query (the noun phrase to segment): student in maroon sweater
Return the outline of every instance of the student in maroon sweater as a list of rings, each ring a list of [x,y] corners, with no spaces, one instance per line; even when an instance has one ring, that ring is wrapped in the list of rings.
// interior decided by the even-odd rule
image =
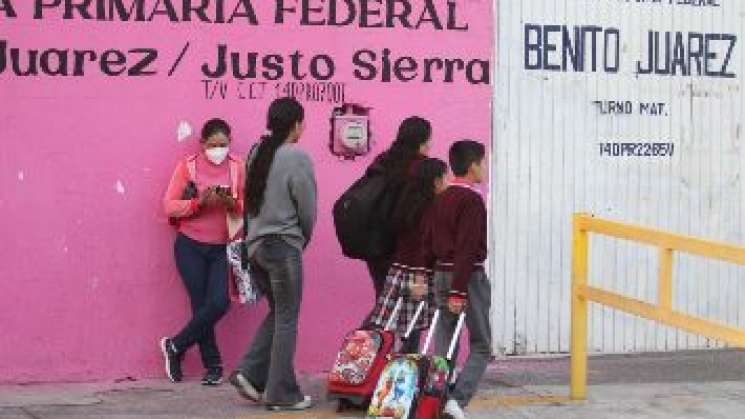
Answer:
[[[436,260],[434,281],[436,302],[442,310],[436,334],[436,345],[438,354],[445,355],[454,331],[458,315],[465,310],[470,339],[470,353],[446,405],[445,412],[456,419],[465,418],[463,409],[475,394],[479,383],[491,357],[491,332],[489,319],[491,290],[483,265],[487,255],[486,234],[487,211],[483,198],[474,185],[481,183],[485,174],[485,147],[478,142],[465,140],[454,143],[450,148],[449,157],[451,169],[455,177],[446,191],[439,196],[434,206],[433,227],[426,234]]]
[[[404,189],[393,215],[393,229],[397,232],[398,239],[392,265],[388,271],[383,290],[379,297],[371,318],[373,323],[379,327],[384,327],[395,307],[397,301],[401,296],[403,303],[393,330],[397,336],[404,337],[421,301],[425,301],[423,309],[408,340],[404,340],[403,353],[414,353],[418,350],[420,331],[429,327],[429,322],[435,308],[432,278],[432,270],[425,268],[429,258],[421,250],[425,245],[422,240],[425,231],[432,222],[433,206],[436,195],[444,191],[446,187],[447,164],[440,159],[428,158],[416,164],[412,175]]]
[[[429,121],[416,115],[403,120],[399,126],[396,138],[389,148],[376,157],[368,170],[381,170],[385,175],[387,184],[384,202],[380,206],[376,219],[371,220],[371,224],[382,232],[377,239],[370,243],[369,256],[366,262],[373,285],[375,301],[380,297],[392,262],[397,236],[391,225],[392,214],[396,204],[401,198],[402,191],[417,164],[426,158],[430,148],[432,133],[432,127]],[[370,312],[363,322],[363,326],[370,326],[372,316]]]

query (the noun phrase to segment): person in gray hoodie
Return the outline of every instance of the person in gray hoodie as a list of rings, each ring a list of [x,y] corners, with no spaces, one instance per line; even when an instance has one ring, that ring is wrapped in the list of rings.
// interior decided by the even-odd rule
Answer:
[[[303,277],[302,254],[311,239],[317,212],[317,189],[313,165],[308,155],[295,145],[304,131],[304,111],[302,105],[292,98],[282,98],[274,101],[269,107],[267,121],[268,135],[264,136],[248,155],[244,205],[247,248],[252,274],[260,290],[268,297],[269,311],[236,371],[230,376],[230,382],[242,396],[255,402],[264,403],[269,410],[303,410],[312,407],[312,399],[301,392],[297,382],[294,368],[299,310],[302,298]]]

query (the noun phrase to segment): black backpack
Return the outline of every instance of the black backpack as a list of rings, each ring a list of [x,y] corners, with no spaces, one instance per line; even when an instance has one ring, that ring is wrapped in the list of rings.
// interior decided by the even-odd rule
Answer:
[[[398,196],[398,187],[390,182],[382,166],[374,164],[366,171],[365,175],[348,188],[336,202],[333,208],[333,215],[336,234],[344,255],[349,258],[364,260],[378,260],[392,255],[395,249],[395,236],[391,227],[391,219]]]

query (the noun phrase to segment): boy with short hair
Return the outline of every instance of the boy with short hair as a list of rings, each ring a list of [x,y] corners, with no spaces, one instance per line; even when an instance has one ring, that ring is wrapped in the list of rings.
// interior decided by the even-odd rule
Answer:
[[[486,172],[484,145],[475,141],[463,140],[452,144],[449,153],[450,166],[455,178],[448,189],[439,196],[434,208],[434,221],[428,242],[436,259],[434,284],[437,303],[442,312],[436,333],[437,354],[445,355],[456,326],[458,314],[466,311],[466,323],[470,337],[470,354],[445,406],[445,413],[457,419],[466,418],[463,409],[473,397],[491,357],[491,333],[489,316],[491,301],[490,283],[485,273],[484,264],[487,254],[487,214],[484,199],[474,186],[483,181]]]

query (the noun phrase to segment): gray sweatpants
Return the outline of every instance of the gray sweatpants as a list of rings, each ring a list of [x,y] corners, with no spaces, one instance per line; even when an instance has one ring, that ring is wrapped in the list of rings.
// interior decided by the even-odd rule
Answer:
[[[469,331],[470,341],[470,351],[466,362],[449,398],[456,400],[463,408],[467,405],[476,393],[478,386],[491,358],[491,332],[490,321],[491,289],[489,281],[483,269],[479,269],[472,274],[469,282],[465,324]],[[452,273],[442,272],[435,272],[434,280],[437,304],[441,312],[436,332],[436,354],[443,356],[447,355],[451,340],[457,324],[457,316],[450,312],[447,307],[447,302],[452,280]],[[453,359],[457,359],[458,351],[457,347]]]

